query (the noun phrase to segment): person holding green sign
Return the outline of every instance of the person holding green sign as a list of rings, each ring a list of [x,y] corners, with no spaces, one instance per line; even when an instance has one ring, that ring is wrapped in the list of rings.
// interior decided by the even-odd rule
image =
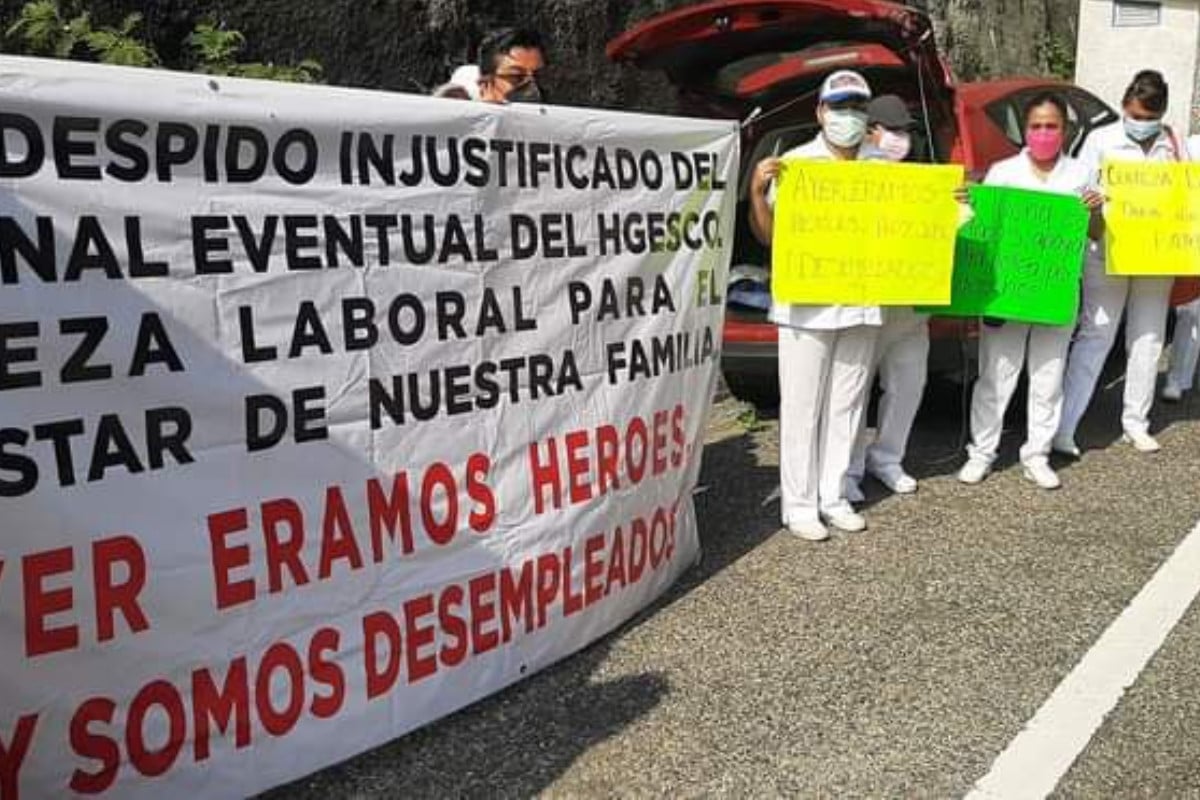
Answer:
[[[1064,404],[1061,422],[1053,446],[1055,450],[1077,457],[1081,454],[1074,437],[1076,429],[1093,397],[1095,387],[1124,315],[1125,319],[1127,360],[1121,422],[1125,440],[1144,453],[1159,451],[1159,442],[1149,434],[1149,414],[1153,404],[1159,359],[1162,353],[1173,278],[1169,277],[1130,277],[1106,274],[1105,247],[1100,235],[1089,249],[1085,270],[1080,324],[1070,353],[1064,385]],[[1161,74],[1151,69],[1137,73],[1123,96],[1123,120],[1091,133],[1080,157],[1090,170],[1092,187],[1099,187],[1104,160],[1145,162],[1176,161],[1183,159],[1182,147],[1162,120],[1168,108],[1168,87]]]
[[[990,473],[1000,443],[1004,416],[1023,369],[1028,370],[1029,382],[1026,440],[1020,452],[1025,477],[1043,489],[1057,489],[1061,484],[1048,459],[1061,416],[1063,376],[1074,324],[1045,325],[986,319],[980,333],[980,372],[973,391],[970,420],[971,436],[967,461],[957,476],[965,484],[978,484]],[[1035,95],[1027,104],[1024,115],[1025,147],[1020,154],[992,165],[984,180],[984,185],[1008,187],[1075,196],[1092,209],[1100,206],[1103,198],[1088,189],[1090,175],[1086,167],[1063,153],[1067,114],[1066,104],[1058,95],[1048,92]]]

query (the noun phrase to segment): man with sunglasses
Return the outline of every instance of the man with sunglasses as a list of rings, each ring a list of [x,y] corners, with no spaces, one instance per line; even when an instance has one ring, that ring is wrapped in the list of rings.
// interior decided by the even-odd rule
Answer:
[[[505,29],[489,35],[481,45],[479,59],[479,99],[485,102],[501,104],[519,102],[541,103],[546,101],[546,94],[541,82],[543,70],[546,64],[546,47],[542,36],[536,31],[529,29]]]

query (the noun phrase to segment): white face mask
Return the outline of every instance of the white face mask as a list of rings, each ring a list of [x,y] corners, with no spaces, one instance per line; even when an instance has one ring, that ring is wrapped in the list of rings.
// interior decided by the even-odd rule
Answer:
[[[1136,142],[1141,143],[1155,138],[1163,131],[1163,123],[1162,119],[1152,120],[1137,120],[1124,116],[1123,122],[1126,135]]]
[[[861,143],[865,135],[867,127],[867,115],[865,111],[851,110],[839,110],[827,109],[824,116],[823,131],[825,136],[830,143],[836,147],[849,148],[855,147]]]
[[[906,132],[894,132],[883,128],[880,135],[876,148],[885,160],[896,162],[901,162],[910,154],[912,143],[911,135]]]

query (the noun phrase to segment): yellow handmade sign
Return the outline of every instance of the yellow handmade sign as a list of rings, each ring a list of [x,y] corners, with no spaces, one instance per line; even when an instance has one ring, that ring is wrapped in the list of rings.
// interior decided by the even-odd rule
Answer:
[[[944,305],[950,303],[954,254],[959,210],[953,192],[963,181],[962,167],[860,162],[786,160],[779,184],[775,209],[772,266],[772,296],[778,302],[813,305]]]
[[[1200,164],[1180,163],[1150,163],[1106,161],[1103,166],[1103,184],[1107,199],[1105,208],[1107,273],[1117,275],[1200,275]]]

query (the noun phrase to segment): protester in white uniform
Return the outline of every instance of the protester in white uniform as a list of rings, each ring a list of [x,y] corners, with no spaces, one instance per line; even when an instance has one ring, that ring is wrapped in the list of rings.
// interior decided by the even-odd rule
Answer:
[[[1142,452],[1156,452],[1161,446],[1149,433],[1149,415],[1153,402],[1173,279],[1169,277],[1123,277],[1106,275],[1104,242],[1101,237],[1090,245],[1086,263],[1079,327],[1070,353],[1064,384],[1064,404],[1059,430],[1054,440],[1053,449],[1076,457],[1081,453],[1075,441],[1075,432],[1092,398],[1100,374],[1124,314],[1125,318],[1127,361],[1121,422],[1125,440]],[[1104,159],[1151,162],[1179,160],[1183,149],[1162,119],[1167,110],[1168,88],[1160,73],[1148,69],[1137,74],[1123,97],[1123,120],[1091,133],[1080,159],[1091,170],[1093,187],[1099,187]]]
[[[960,482],[978,484],[990,473],[1000,443],[1005,413],[1024,367],[1028,370],[1029,382],[1026,440],[1020,452],[1026,478],[1046,490],[1060,487],[1060,480],[1047,461],[1062,409],[1062,381],[1074,323],[1061,326],[1028,324],[1009,321],[985,320],[980,329],[980,367],[973,393],[970,420],[972,441],[968,448],[968,460],[958,474]],[[1018,155],[993,164],[983,181],[984,185],[1018,188],[1080,197],[1089,208],[1099,208],[1103,197],[1088,188],[1091,175],[1086,167],[1063,153],[1067,111],[1064,101],[1049,91],[1032,97],[1024,113],[1025,148]]]
[[[883,318],[879,307],[810,306],[775,303],[769,318],[778,325],[780,396],[780,469],[783,524],[795,535],[816,542],[829,537],[823,520],[839,529],[852,532],[866,529],[866,520],[856,513],[842,491],[865,401],[876,339]],[[866,104],[872,96],[867,82],[856,72],[838,71],[827,77],[820,90],[817,117],[822,132],[812,140],[785,153],[783,159],[856,160],[867,128]],[[782,158],[767,158],[755,166],[751,187],[751,226],[759,240],[769,246],[773,235],[774,178],[781,172]]]
[[[895,493],[910,494],[918,489],[917,481],[903,469],[903,461],[911,432],[923,395],[927,374],[927,362],[929,350],[928,317],[909,307],[895,306],[883,309],[883,324],[880,331],[873,372],[877,371],[881,390],[875,438],[869,442],[864,418],[858,433],[845,491],[849,500],[859,503],[864,498],[859,484],[866,473],[870,474]],[[905,102],[897,95],[883,95],[873,99],[867,106],[868,132],[858,158],[864,160],[905,161],[912,149],[912,132],[915,122]]]
[[[1176,307],[1176,322],[1171,351],[1169,371],[1161,395],[1163,399],[1173,403],[1179,401],[1184,393],[1191,390],[1195,379],[1200,353],[1200,297],[1186,304]],[[1189,138],[1186,144],[1186,157],[1193,161],[1200,161],[1200,134]]]

